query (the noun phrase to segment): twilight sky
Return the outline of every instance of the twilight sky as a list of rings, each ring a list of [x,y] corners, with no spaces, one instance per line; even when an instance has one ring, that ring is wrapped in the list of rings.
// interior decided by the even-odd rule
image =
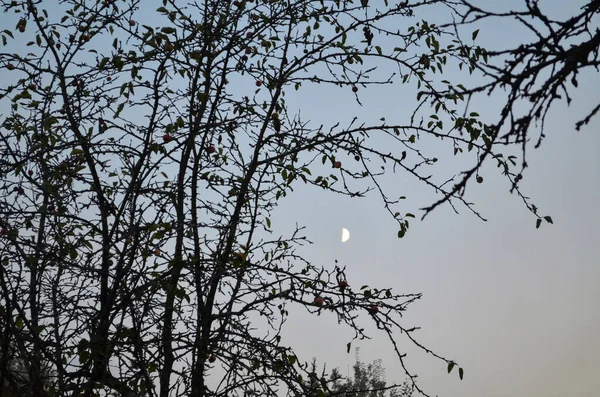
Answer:
[[[600,391],[600,305],[600,212],[597,206],[600,201],[600,121],[598,117],[580,133],[574,130],[574,124],[600,101],[600,74],[588,73],[580,77],[580,86],[571,106],[557,105],[547,121],[546,139],[540,149],[529,153],[529,166],[520,187],[544,213],[553,216],[554,224],[535,229],[535,220],[518,197],[509,193],[509,185],[492,163],[485,168],[483,184],[469,187],[467,196],[489,221],[484,223],[464,209],[457,215],[447,206],[437,210],[421,222],[413,222],[407,236],[401,240],[396,238],[397,227],[387,214],[376,194],[364,199],[345,199],[310,189],[298,189],[272,219],[275,224],[303,223],[314,244],[305,250],[308,257],[325,265],[332,265],[335,258],[346,266],[349,283],[357,287],[366,284],[406,292],[423,292],[424,298],[408,310],[404,323],[423,327],[416,335],[425,345],[458,362],[466,371],[462,382],[455,373],[448,375],[444,364],[407,346],[409,365],[419,374],[420,384],[429,394],[447,397],[477,396],[498,397],[592,397]],[[364,92],[362,109],[349,95],[321,88],[310,95],[307,91],[287,103],[300,108],[303,116],[318,123],[346,117],[401,119],[412,107],[414,91],[397,85]],[[298,351],[307,359],[313,356],[330,367],[340,366],[343,375],[353,363],[354,353],[346,354],[345,345],[352,335],[338,326],[333,316],[313,317],[298,311],[297,317],[289,322],[287,336],[292,345],[304,347]],[[482,25],[478,40],[481,45],[502,46],[521,42],[528,34],[523,28],[513,23],[489,21]],[[367,362],[381,358],[386,369],[388,382],[404,380],[403,373],[387,341],[375,339],[361,343],[361,359]],[[417,209],[433,202],[433,195],[402,174],[386,178],[391,191],[408,195],[406,211],[418,213]],[[586,1],[540,1],[540,6],[552,16],[566,19]],[[478,101],[477,112],[495,121],[501,97]],[[507,1],[478,1],[481,5],[499,10],[522,7],[523,0]],[[341,244],[340,238],[342,226],[351,230],[351,241]]]
[[[397,225],[391,220],[375,193],[364,199],[348,199],[297,185],[296,192],[287,198],[271,219],[277,232],[289,230],[297,222],[307,227],[306,234],[315,243],[303,250],[309,260],[331,267],[335,258],[345,265],[350,286],[370,285],[407,293],[422,292],[425,296],[408,310],[404,324],[423,327],[415,335],[423,344],[465,368],[465,379],[460,381],[456,373],[448,375],[444,364],[407,345],[409,367],[419,375],[421,387],[433,396],[448,397],[591,397],[600,394],[600,305],[600,210],[600,154],[599,117],[578,133],[573,127],[600,99],[600,75],[588,73],[579,77],[580,84],[571,107],[557,105],[547,121],[546,139],[540,150],[529,152],[529,166],[520,187],[544,213],[553,216],[554,224],[535,229],[535,220],[517,196],[509,194],[509,185],[492,163],[485,168],[483,184],[470,186],[467,196],[488,221],[484,223],[462,207],[458,216],[447,206],[438,209],[423,221],[413,221],[408,235],[401,240],[396,237]],[[303,90],[287,98],[290,109],[299,109],[303,117],[327,125],[356,116],[366,121],[384,117],[405,121],[413,109],[416,91],[408,86],[393,85],[360,91],[363,108],[345,91],[320,87]],[[296,315],[289,320],[284,336],[304,361],[316,357],[319,363],[341,368],[343,375],[355,357],[344,350],[352,335],[338,326],[334,315],[311,316],[299,310],[289,310]],[[403,174],[384,177],[390,192],[408,195],[404,211],[419,214],[418,209],[433,202],[433,194]],[[405,378],[387,341],[375,338],[358,344],[363,362],[382,358],[389,382],[402,382]],[[506,22],[487,22],[481,28],[478,41],[482,46],[502,46],[522,42],[528,35],[522,27]],[[587,1],[542,0],[540,6],[552,15],[566,19]],[[478,100],[477,111],[491,121],[495,120],[502,97]],[[473,2],[496,9],[521,8],[524,0],[481,0]],[[341,227],[349,228],[352,238],[345,244],[340,243]],[[443,147],[440,156],[452,157],[451,148]],[[434,19],[441,15],[433,14],[426,17]]]

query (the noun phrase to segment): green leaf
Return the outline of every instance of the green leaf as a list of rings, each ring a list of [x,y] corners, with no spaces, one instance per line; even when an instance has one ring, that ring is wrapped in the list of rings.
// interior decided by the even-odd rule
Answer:
[[[539,229],[540,225],[541,227],[542,220],[538,218],[536,221],[536,229]]]
[[[118,105],[116,113],[113,116],[114,119],[118,118],[120,114],[124,107],[124,103],[122,103]]]
[[[58,119],[54,117],[46,117],[48,118],[44,119],[43,124],[44,129],[49,130],[53,124],[58,123]]]
[[[351,346],[351,342],[347,343],[347,353],[350,353]]]
[[[271,222],[269,218],[265,218],[266,220],[266,224],[268,228],[271,228]]]
[[[462,381],[463,379],[464,372],[463,368],[459,368],[459,377]]]
[[[544,216],[544,218],[548,223],[553,224],[553,220],[552,220],[551,216]]]
[[[448,369],[447,367],[448,373],[451,373],[452,369],[454,368],[455,364],[454,362],[450,362],[448,365]]]
[[[375,48],[379,55],[382,55],[382,50],[380,46],[375,46]]]
[[[80,363],[85,363],[89,360],[90,354],[87,350],[83,350],[79,352],[79,359]]]
[[[472,40],[475,40],[477,37],[479,33],[479,29],[475,30],[472,34]]]
[[[291,365],[294,365],[295,364],[297,359],[296,356],[292,355],[289,355],[288,357],[288,361],[289,361]]]

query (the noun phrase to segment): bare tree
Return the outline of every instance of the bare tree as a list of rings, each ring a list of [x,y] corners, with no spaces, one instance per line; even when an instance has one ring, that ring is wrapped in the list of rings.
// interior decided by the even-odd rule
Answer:
[[[404,1],[398,2],[279,0],[207,0],[200,2],[119,0],[49,2],[21,0],[1,2],[5,20],[14,22],[14,28],[0,31],[2,84],[0,88],[0,239],[0,303],[3,319],[3,343],[20,347],[34,396],[150,395],[229,396],[326,394],[328,382],[310,382],[311,366],[296,348],[282,343],[281,334],[292,304],[315,314],[331,314],[355,333],[352,341],[370,337],[358,322],[365,315],[389,341],[415,392],[424,392],[405,363],[402,343],[412,343],[453,368],[455,363],[421,344],[400,316],[421,294],[396,292],[387,287],[350,286],[342,264],[317,265],[300,255],[297,248],[310,242],[301,227],[284,236],[270,218],[279,201],[301,184],[356,198],[375,194],[398,225],[398,237],[404,236],[414,215],[381,182],[386,171],[409,174],[439,196],[439,201],[425,208],[425,215],[444,202],[457,210],[461,205],[483,219],[463,193],[472,176],[481,182],[480,168],[486,158],[499,162],[518,193],[519,175],[510,169],[514,158],[502,156],[507,144],[525,145],[527,127],[578,68],[597,65],[596,37],[569,55],[586,54],[568,62],[554,38],[569,41],[599,9],[595,0],[582,15],[547,36],[550,49],[534,51],[526,46],[510,52],[494,52],[460,40],[460,30],[474,20],[493,16],[464,1]],[[327,126],[307,120],[285,100],[306,87],[332,86],[361,103],[362,92],[383,84],[414,85],[419,102],[411,120],[364,121],[357,118]],[[492,61],[513,56],[513,64],[541,68],[565,65],[533,99],[532,117],[521,120],[511,116],[517,95],[533,95],[526,81],[536,74],[509,68],[505,79],[512,91],[500,122],[484,124],[464,100],[479,92],[500,86],[501,70]],[[435,174],[443,160],[422,141],[436,139],[473,160],[475,166],[449,177]],[[443,70],[463,66],[492,78],[490,84],[474,89],[444,79]],[[436,5],[456,19],[452,24],[440,26],[418,18]],[[57,380],[50,391],[42,386],[42,365],[45,361],[55,372]],[[545,20],[530,3],[529,13],[506,13],[512,17],[533,16],[554,29],[555,22]],[[506,136],[499,132],[504,125],[510,126]],[[540,222],[537,209],[525,201]]]

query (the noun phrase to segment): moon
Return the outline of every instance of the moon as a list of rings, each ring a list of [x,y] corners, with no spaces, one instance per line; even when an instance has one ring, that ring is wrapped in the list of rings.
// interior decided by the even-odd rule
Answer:
[[[344,228],[342,228],[342,231],[341,242],[346,242],[348,241],[350,237],[350,233],[348,229]]]

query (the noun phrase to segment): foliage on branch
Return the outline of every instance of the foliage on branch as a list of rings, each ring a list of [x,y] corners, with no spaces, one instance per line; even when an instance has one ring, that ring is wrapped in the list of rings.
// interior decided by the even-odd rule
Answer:
[[[476,34],[465,44],[456,29],[492,15],[464,1],[354,1],[208,0],[201,2],[118,0],[49,2],[22,0],[0,2],[3,11],[14,27],[1,30],[0,145],[0,218],[1,235],[0,298],[5,342],[17,347],[33,379],[40,379],[41,362],[50,363],[57,382],[47,391],[32,382],[36,395],[62,396],[97,395],[199,396],[304,395],[310,391],[311,366],[296,347],[286,345],[281,336],[291,306],[304,308],[310,313],[336,316],[339,322],[354,331],[354,339],[342,342],[350,352],[352,341],[370,337],[359,321],[368,319],[388,339],[416,392],[424,392],[405,363],[402,343],[411,343],[453,368],[454,362],[423,346],[402,321],[402,312],[421,295],[353,284],[341,264],[319,265],[299,255],[298,247],[310,242],[300,226],[291,235],[282,235],[270,214],[297,187],[305,185],[357,199],[374,193],[398,225],[398,237],[406,235],[413,212],[402,205],[405,196],[392,196],[381,178],[388,172],[409,174],[441,198],[425,210],[425,215],[444,202],[457,210],[460,204],[482,217],[462,193],[473,176],[481,183],[480,167],[488,157],[497,161],[520,195],[515,158],[502,156],[508,142],[525,146],[529,124],[541,116],[580,67],[597,66],[597,37],[568,51],[560,44],[585,30],[599,8],[596,0],[578,17],[562,25],[547,19],[532,5],[527,12],[502,14],[518,18],[536,17],[552,31],[538,42],[547,46],[534,52],[528,45],[511,51],[489,51],[475,44]],[[356,118],[326,126],[306,119],[286,101],[309,87],[330,86],[363,106],[363,93],[385,83],[417,90],[413,119],[369,122]],[[476,93],[498,88],[502,77],[512,90],[499,122],[485,124],[466,101]],[[449,161],[424,144],[429,138],[441,142],[454,156],[464,155],[476,165],[449,177],[435,173]],[[444,72],[464,68],[473,73],[483,72],[492,82],[476,89],[444,78]],[[423,18],[433,5],[453,14],[456,23],[439,26]],[[532,113],[524,118],[514,118],[514,108],[521,97],[532,97]],[[561,66],[539,90],[530,89],[539,71]],[[507,58],[510,66],[501,68],[492,62]],[[536,207],[524,200],[540,221]]]
[[[598,24],[600,17],[600,1],[594,0],[585,3],[574,15],[560,19],[551,18],[539,4],[539,0],[523,0],[524,10],[489,11],[467,0],[459,0],[452,3],[460,16],[453,23],[442,26],[456,30],[456,38],[461,44],[476,38],[479,30],[468,30],[470,26],[494,20],[522,25],[531,35],[532,39],[523,38],[524,42],[516,47],[488,48],[484,50],[485,62],[476,62],[480,55],[477,50],[473,53],[466,48],[464,54],[474,58],[469,64],[472,70],[485,77],[485,82],[465,87],[460,94],[470,106],[464,109],[464,114],[476,115],[476,112],[469,112],[473,99],[482,94],[490,95],[500,92],[506,97],[506,102],[498,112],[497,120],[484,125],[469,117],[457,118],[455,127],[475,141],[481,140],[485,145],[473,168],[463,171],[463,177],[440,200],[424,208],[428,212],[444,203],[455,194],[464,190],[469,179],[476,174],[486,160],[494,159],[512,184],[511,192],[516,192],[536,218],[536,227],[539,228],[543,220],[553,224],[552,217],[538,214],[538,207],[519,191],[519,184],[528,165],[526,153],[532,147],[538,149],[545,137],[545,122],[554,104],[563,101],[571,105],[573,91],[578,87],[580,76],[600,71],[600,30]],[[445,90],[430,90],[421,94],[435,106],[456,93],[456,88],[450,87]],[[573,126],[579,130],[600,112],[600,103],[586,103],[578,106],[582,108],[585,116]],[[520,146],[520,156],[507,156],[493,147]],[[473,31],[471,36],[464,40],[458,31]]]

